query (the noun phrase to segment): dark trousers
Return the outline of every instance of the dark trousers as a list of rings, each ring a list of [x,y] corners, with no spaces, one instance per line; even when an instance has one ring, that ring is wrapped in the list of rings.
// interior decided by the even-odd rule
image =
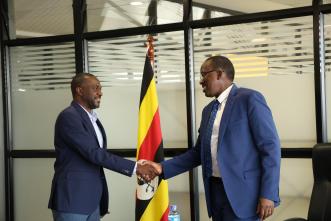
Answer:
[[[221,178],[211,177],[210,180],[211,205],[212,215],[212,220],[215,221],[259,221],[259,218],[256,216],[243,219],[239,218],[235,215],[233,210],[230,204],[225,192],[223,183]]]

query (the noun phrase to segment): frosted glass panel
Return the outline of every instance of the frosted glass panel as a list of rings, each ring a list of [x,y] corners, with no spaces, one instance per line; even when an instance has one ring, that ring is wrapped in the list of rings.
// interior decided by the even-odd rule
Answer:
[[[147,49],[145,45],[147,41],[147,35],[140,35],[138,36],[126,37],[110,39],[106,39],[101,41],[91,41],[88,43],[89,59],[89,70],[93,73],[97,74],[103,82],[103,86],[127,86],[136,85],[140,87],[146,53]],[[154,36],[155,65],[154,70],[158,87],[167,88],[171,87],[172,84],[178,88],[183,88],[185,85],[184,41],[183,37],[184,33],[181,30],[176,32],[171,32],[161,33]]]
[[[25,46],[14,47],[10,48],[11,82],[13,137],[13,143],[14,149],[49,149],[53,148],[53,144],[54,126],[56,118],[60,111],[70,104],[72,97],[70,89],[70,83],[72,78],[75,74],[74,47],[73,43],[63,43],[65,44],[53,45]]]
[[[51,186],[52,179],[54,174],[53,169],[54,159],[14,159],[13,168],[14,168],[13,173],[14,187],[13,185],[14,197],[14,211],[15,221],[21,221],[32,220],[37,221],[52,220],[51,210],[48,209],[48,203]]]
[[[15,221],[23,221],[30,220],[39,221],[52,220],[51,210],[47,208],[53,174],[53,167],[54,159],[14,159],[14,197]],[[125,176],[105,169],[110,196],[110,203],[109,208],[110,214],[106,215],[102,220],[106,221],[121,220],[134,220],[135,214],[135,202],[136,176],[130,177]],[[190,220],[189,197],[189,187],[188,172],[172,179],[168,180],[170,202],[177,204],[183,220]]]
[[[236,73],[234,82],[241,87],[246,87],[260,91],[265,97],[272,111],[273,115],[281,140],[282,147],[312,147],[316,142],[315,119],[314,76],[313,45],[312,22],[312,16],[304,17],[242,24],[200,29],[194,30],[194,56],[195,62],[194,66],[196,85],[197,125],[200,123],[202,109],[210,100],[205,97],[199,84],[200,67],[203,61],[208,57],[212,55],[220,55],[227,56],[234,64]]]
[[[110,39],[99,41],[92,41],[88,43],[89,57],[89,69],[91,73],[96,75],[100,79],[103,86],[103,96],[101,106],[97,111],[108,135],[110,148],[136,148],[137,141],[138,116],[141,84],[146,52],[146,36],[135,36],[131,37]],[[184,52],[183,39],[182,32],[159,33],[155,38],[155,79],[157,83],[157,89],[164,147],[168,148],[177,147],[187,148],[186,100],[185,91]]]
[[[3,163],[1,163],[0,166],[0,208],[0,220],[5,220],[5,182],[4,173],[5,169],[4,168],[5,164]],[[4,147],[4,133],[3,128],[4,128],[3,126],[0,130],[0,145],[3,147]],[[0,115],[3,116],[2,94],[2,91],[1,89],[0,96],[0,103],[1,101],[0,108]],[[5,162],[4,161],[4,152],[5,151],[0,151],[0,162]],[[0,117],[0,124],[3,125],[3,117]],[[2,86],[2,79],[0,79],[0,82]],[[1,149],[5,150],[4,149],[4,148]]]
[[[326,111],[327,129],[327,138],[328,142],[331,142],[331,55],[330,51],[331,47],[331,15],[327,13],[324,17],[324,31],[325,43],[324,41],[325,47],[325,76],[326,96],[326,105],[327,113]]]

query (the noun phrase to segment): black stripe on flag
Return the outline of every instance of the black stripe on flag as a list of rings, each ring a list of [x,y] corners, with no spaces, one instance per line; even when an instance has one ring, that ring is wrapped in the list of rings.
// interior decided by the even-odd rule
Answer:
[[[153,78],[154,74],[153,70],[149,57],[146,55],[144,67],[142,82],[141,86],[140,103],[140,105],[145,95],[146,94],[151,81]]]
[[[136,221],[139,221],[148,205],[150,203],[151,199],[147,200],[142,200],[136,199],[136,203],[135,214]],[[158,148],[156,153],[155,154],[154,158],[154,162],[162,162],[164,159],[163,144],[163,140],[162,140]],[[163,178],[160,175],[159,178],[158,185],[159,185]]]

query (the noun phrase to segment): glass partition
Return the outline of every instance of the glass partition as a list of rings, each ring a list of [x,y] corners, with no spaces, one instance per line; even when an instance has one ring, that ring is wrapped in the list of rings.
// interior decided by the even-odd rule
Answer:
[[[106,129],[106,132],[109,138],[109,148],[136,148],[137,142],[138,117],[141,83],[146,53],[146,44],[147,35],[138,36],[110,39],[99,41],[91,41],[88,43],[89,63],[89,71],[100,79],[103,86],[103,95],[101,107],[98,111],[100,118]],[[184,51],[183,32],[170,32],[168,33],[162,33],[154,36],[155,41],[154,51],[155,49],[155,77],[159,102],[159,107],[164,147],[168,148],[177,147],[187,147],[187,136],[185,90]]]
[[[88,31],[97,31],[115,29],[135,27],[146,26],[153,24],[164,24],[178,22],[182,22],[183,12],[182,1],[174,2],[176,1],[156,0],[138,0],[140,1],[118,0],[111,1],[105,0],[87,0]]]
[[[64,44],[50,45],[26,46],[10,47],[10,63],[11,73],[10,77],[11,85],[12,119],[13,133],[13,145],[14,149],[53,149],[54,124],[57,116],[63,109],[69,105],[72,99],[70,84],[72,78],[75,74],[74,49],[74,43],[62,43]]]
[[[260,91],[265,97],[272,111],[281,141],[282,147],[312,147],[316,142],[314,80],[313,42],[312,23],[312,17],[308,16],[304,17],[251,23],[209,28],[203,28],[194,30],[194,67],[196,83],[196,106],[197,126],[199,126],[202,109],[210,100],[205,97],[199,84],[200,66],[205,59],[212,55],[223,55],[228,57],[234,63],[235,71],[235,78],[234,82],[241,87],[246,87]]]
[[[21,221],[30,220],[39,221],[52,220],[51,210],[47,209],[52,180],[54,172],[53,167],[54,159],[14,159],[14,199],[15,221]],[[135,202],[136,180],[136,176],[128,177],[105,169],[106,176],[109,190],[109,208],[110,214],[106,215],[102,220],[106,221],[117,220],[135,220]],[[183,220],[190,220],[189,185],[188,173],[184,174],[168,180],[169,194],[169,202],[177,205]]]
[[[0,220],[5,220],[5,178],[5,174],[4,176],[5,168],[4,170],[5,165],[6,164],[2,163],[0,165],[0,183],[1,181],[0,188]],[[2,147],[2,151],[0,151],[0,162],[5,162],[4,159],[5,159],[4,152],[4,128],[3,128],[1,129],[0,130],[0,144],[3,148]],[[0,116],[3,116],[3,105],[2,101],[3,101],[2,91],[1,89],[0,96],[0,103],[1,101],[0,108]],[[4,125],[4,121],[3,117],[0,117],[0,125]],[[2,86],[2,79],[0,79],[0,82]]]
[[[197,0],[193,0],[193,19],[203,19],[221,17],[252,13],[270,11],[277,10],[295,8],[295,7],[312,6],[312,0],[289,1],[285,0],[269,1],[262,0],[254,2],[254,4],[250,1],[233,0],[217,1],[215,0],[211,1]]]
[[[52,178],[54,173],[53,166],[55,159],[14,159],[13,164],[13,179],[14,203],[15,221],[35,220],[36,221],[52,220],[52,215],[51,210],[48,209],[48,202],[50,194]]]
[[[331,91],[331,43],[331,16],[330,14],[326,14],[325,16],[324,14],[324,34],[325,58],[325,77],[326,97],[326,113],[327,133],[327,138],[328,142],[331,142]]]
[[[9,5],[10,13],[9,19],[11,23],[11,38],[27,38],[36,37],[51,36],[65,34],[73,34],[73,14],[72,1],[70,0],[55,1],[25,0],[14,0],[12,1],[8,1]]]

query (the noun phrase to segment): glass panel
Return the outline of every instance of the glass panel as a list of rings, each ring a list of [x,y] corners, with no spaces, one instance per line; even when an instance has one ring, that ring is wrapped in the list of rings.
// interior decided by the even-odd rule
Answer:
[[[177,205],[177,209],[180,214],[181,220],[191,220],[190,203],[189,176],[189,172],[187,172],[167,180],[168,181],[169,193],[169,200],[170,204],[174,204]]]
[[[140,94],[140,90],[146,52],[145,44],[147,36],[134,36],[132,37],[118,38],[107,40],[89,42],[89,69],[91,73],[96,75],[101,80],[103,87],[103,99],[101,107],[98,111],[100,117],[106,129],[109,138],[109,148],[136,148],[137,140],[138,117]],[[164,147],[187,147],[186,118],[184,55],[183,32],[172,32],[170,33],[162,33],[155,36],[155,72],[159,101],[159,106]]]
[[[327,111],[326,115],[327,121],[327,138],[328,142],[331,142],[331,91],[331,43],[331,15],[327,13],[324,17],[324,32],[325,42],[324,40],[325,48],[325,76],[326,96],[326,107]]]
[[[48,202],[50,194],[51,185],[52,179],[54,173],[53,169],[54,159],[14,159],[13,166],[13,178],[14,203],[15,221],[36,220],[34,221],[52,220],[51,210],[48,209]]]
[[[15,221],[19,221],[32,220],[37,221],[52,220],[51,210],[47,209],[51,185],[51,181],[54,173],[53,168],[54,159],[14,159],[14,197]],[[117,220],[134,220],[135,212],[135,202],[136,176],[129,177],[113,172],[109,170],[105,170],[110,194],[110,206],[109,204],[110,214],[106,215],[102,220],[106,221]],[[168,181],[170,200],[171,203],[176,203],[183,219],[184,220],[190,220],[189,197],[189,188],[188,173],[169,180]]]
[[[280,206],[275,209],[274,214],[267,220],[273,221],[277,221],[284,220],[288,218],[298,217],[307,218],[308,211],[310,199],[311,194],[313,185],[313,179],[312,164],[311,159],[282,159],[281,165],[280,182],[280,196],[281,202]],[[200,220],[212,220],[208,218],[203,185],[201,169],[199,166],[199,180],[200,202]]]
[[[2,146],[3,147],[1,151],[0,152],[0,162],[2,162],[0,165],[0,220],[5,220],[5,182],[4,173],[5,169],[4,168],[5,164],[3,163],[4,161],[4,154],[5,150],[4,143],[4,126],[2,126],[2,127],[0,130],[0,146]],[[2,101],[3,101],[2,91],[1,89],[0,96],[0,100],[1,104],[0,105],[0,116],[3,116],[3,105]],[[3,117],[0,117],[0,125],[4,125],[4,122]],[[2,77],[0,80],[0,84],[2,85]]]
[[[10,48],[11,82],[13,137],[13,144],[15,149],[49,149],[53,147],[54,126],[56,118],[60,111],[70,104],[72,98],[70,90],[70,82],[75,73],[74,48],[73,43],[63,43],[65,44],[51,45],[25,46],[14,47]]]
[[[182,3],[176,3],[172,1],[159,0],[161,1],[153,0],[141,0],[137,1],[129,0],[116,0],[112,1],[102,0],[87,0],[88,31],[94,31],[125,28],[145,26],[151,24],[162,24],[180,22],[183,16],[183,8]]]
[[[10,19],[13,27],[11,31],[11,38],[26,38],[33,37],[50,36],[64,34],[69,34],[73,33],[73,17],[72,0],[62,0],[58,1],[48,0],[15,0],[13,1],[9,1],[9,7],[12,8],[12,15]]]
[[[239,86],[248,87],[260,91],[265,97],[272,111],[281,141],[282,147],[311,147],[316,143],[315,120],[314,75],[312,17],[304,17],[251,23],[209,28],[199,29],[194,30],[194,57],[195,61],[197,121],[198,127],[200,122],[202,109],[212,99],[206,99],[199,84],[200,66],[205,59],[211,55],[223,55],[228,57],[234,64],[236,73],[234,82]]]
[[[260,12],[293,8],[298,7],[309,6],[313,5],[311,0],[272,0],[274,1],[263,0],[255,1],[253,5],[251,1],[232,0],[220,1],[214,0],[210,1],[200,0],[193,0],[193,19],[213,18],[217,17],[221,17]]]

